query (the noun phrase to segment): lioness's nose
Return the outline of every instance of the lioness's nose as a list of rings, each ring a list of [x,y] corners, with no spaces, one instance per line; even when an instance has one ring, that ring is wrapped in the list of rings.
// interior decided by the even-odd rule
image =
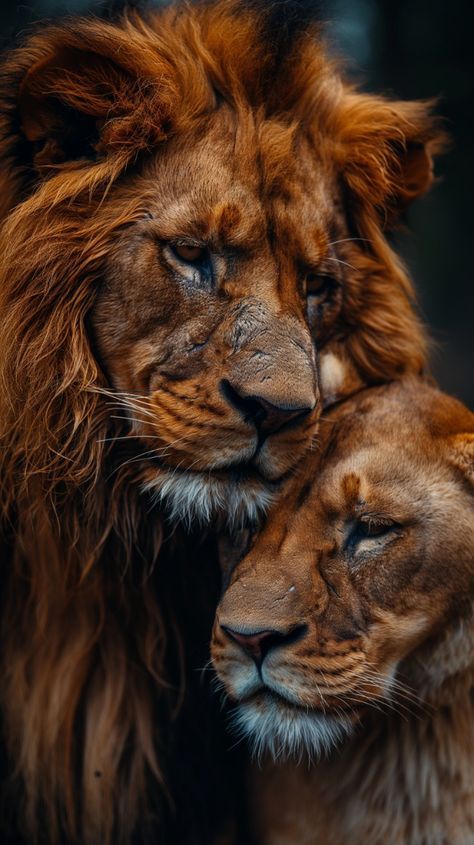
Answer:
[[[312,400],[304,399],[297,403],[287,402],[283,399],[276,399],[271,402],[259,395],[248,395],[243,388],[238,388],[225,379],[222,383],[222,391],[231,405],[236,408],[246,421],[255,425],[262,434],[268,435],[276,432],[291,420],[301,422],[314,408],[317,402],[313,396]]]
[[[259,665],[271,649],[281,646],[290,645],[297,641],[305,635],[307,630],[307,625],[301,624],[294,627],[289,631],[283,632],[277,630],[271,629],[247,632],[243,633],[232,629],[224,625],[221,626],[223,631],[233,640]]]

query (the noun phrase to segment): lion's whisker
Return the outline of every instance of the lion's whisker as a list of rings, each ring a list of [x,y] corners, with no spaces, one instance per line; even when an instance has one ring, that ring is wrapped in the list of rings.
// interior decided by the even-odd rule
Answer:
[[[123,400],[115,405],[116,407],[120,407],[134,411],[138,411],[145,416],[151,419],[155,419],[155,414],[149,409],[147,409],[138,404],[139,403],[135,404],[128,400]]]
[[[373,241],[369,239],[365,238],[358,237],[354,237],[352,238],[347,238],[341,239],[334,241],[329,242],[328,246],[334,246],[341,243],[350,242],[355,242],[359,241],[360,242],[373,243]]]
[[[147,425],[147,421],[139,419],[135,417],[128,417],[130,416],[124,417],[115,415],[111,415],[110,419],[119,420],[126,422],[133,422],[142,425]]]
[[[105,438],[101,438],[96,440],[97,443],[113,442],[118,441],[134,439],[156,439],[156,435],[148,435],[136,434],[130,431],[128,434],[121,436],[118,435]]]
[[[340,264],[346,266],[355,271],[358,269],[349,263],[340,259],[333,257],[326,257],[325,261],[326,260],[332,261]]]

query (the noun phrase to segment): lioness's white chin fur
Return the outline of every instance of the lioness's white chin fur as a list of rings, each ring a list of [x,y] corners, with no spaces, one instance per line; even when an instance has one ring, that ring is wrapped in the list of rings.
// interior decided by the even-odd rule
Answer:
[[[143,486],[143,490],[149,492],[163,505],[171,520],[180,520],[189,526],[195,523],[205,525],[217,519],[224,519],[228,527],[234,529],[257,520],[267,509],[273,500],[274,494],[262,485],[243,481],[228,481],[214,477],[210,474],[194,472],[181,472],[177,473],[160,471],[155,478],[147,481]]]
[[[274,759],[299,758],[317,759],[323,755],[327,755],[336,745],[353,732],[353,724],[349,718],[318,713],[309,709],[307,711],[269,699],[265,704],[250,701],[240,704],[235,711],[234,724],[241,736],[245,736],[250,741],[254,755],[258,758],[268,752]]]

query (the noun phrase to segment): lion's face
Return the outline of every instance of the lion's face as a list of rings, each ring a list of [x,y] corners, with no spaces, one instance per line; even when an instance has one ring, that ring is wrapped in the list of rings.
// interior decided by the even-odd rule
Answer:
[[[474,585],[473,513],[474,417],[455,401],[417,382],[372,391],[331,416],[324,424],[321,464],[315,460],[299,480],[241,563],[225,577],[228,585],[219,606],[212,645],[214,666],[227,692],[238,705],[237,718],[242,731],[250,735],[258,748],[267,747],[275,753],[305,749],[312,753],[329,747],[363,717],[365,706],[378,706],[398,695],[398,671],[422,643],[435,636],[472,600]]]
[[[0,176],[0,215],[7,215],[3,267],[12,357],[28,398],[21,402],[25,431],[38,430],[37,471],[50,473],[49,434],[55,431],[55,476],[84,478],[82,459],[88,464],[89,479],[110,478],[109,463],[101,469],[102,449],[112,449],[114,472],[125,466],[118,451],[128,448],[136,481],[166,503],[172,516],[209,518],[219,512],[238,522],[265,507],[281,482],[303,462],[315,434],[322,392],[326,405],[364,383],[379,383],[424,367],[424,339],[410,300],[411,286],[384,237],[409,202],[430,187],[432,155],[440,145],[439,131],[425,104],[393,102],[357,92],[342,79],[309,20],[307,34],[297,26],[292,36],[263,11],[231,2],[158,10],[143,18],[133,12],[111,23],[81,20],[76,27],[47,27],[13,55],[4,76],[4,158],[12,163]],[[352,374],[345,384],[332,365],[337,351]],[[330,390],[321,389],[314,355],[321,352],[322,383],[329,372]],[[46,392],[43,369],[55,374],[53,396]],[[27,368],[18,355],[17,344],[27,357]],[[114,416],[106,401],[120,405]]]
[[[105,276],[92,316],[98,357],[129,415],[133,429],[149,458],[146,486],[167,496],[177,511],[193,510],[203,515],[220,506],[253,508],[267,501],[268,493],[297,465],[311,445],[319,413],[319,385],[311,333],[318,319],[329,331],[338,321],[342,288],[341,266],[331,242],[345,237],[330,176],[303,139],[281,165],[282,177],[270,179],[271,144],[281,141],[283,126],[247,126],[245,139],[237,142],[234,133],[243,131],[224,110],[204,137],[185,144],[173,143],[144,168],[139,180],[134,176],[132,190],[141,192],[143,218],[125,227],[109,252]]]

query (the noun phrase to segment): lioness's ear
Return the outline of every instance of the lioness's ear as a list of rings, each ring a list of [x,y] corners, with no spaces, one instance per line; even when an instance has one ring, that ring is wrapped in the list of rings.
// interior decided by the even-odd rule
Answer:
[[[448,458],[451,464],[461,471],[468,482],[474,486],[474,432],[454,435],[448,438]]]
[[[11,55],[7,75],[17,79],[16,115],[14,120],[31,164],[40,172],[51,166],[81,158],[102,156],[112,153],[127,155],[134,154],[166,138],[171,128],[179,97],[172,61],[166,54],[151,49],[140,28],[125,20],[119,25],[90,20],[79,20],[75,23],[53,26],[34,36],[24,46]]]
[[[339,128],[338,133],[340,164],[347,189],[361,202],[377,209],[385,226],[389,227],[395,224],[403,211],[414,199],[428,190],[433,180],[433,156],[444,147],[446,136],[440,129],[438,120],[432,116],[432,102],[397,102],[374,96],[351,92],[344,95],[338,116]]]

